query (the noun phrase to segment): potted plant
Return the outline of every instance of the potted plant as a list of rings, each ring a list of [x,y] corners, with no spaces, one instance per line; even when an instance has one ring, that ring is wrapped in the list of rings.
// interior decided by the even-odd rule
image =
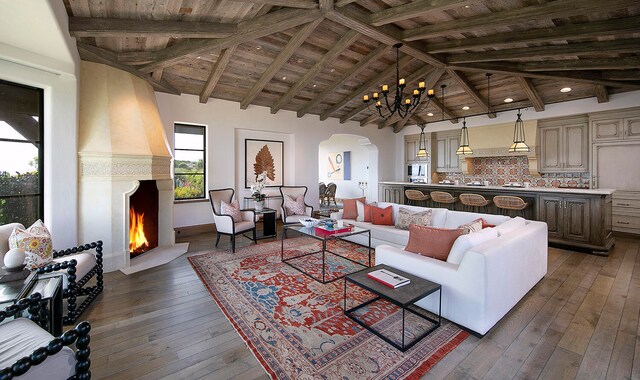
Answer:
[[[266,194],[263,194],[262,191],[266,184],[267,174],[266,170],[256,177],[256,181],[251,187],[252,198],[253,198],[255,202],[255,207],[254,205],[255,210],[260,211],[264,208],[264,201],[266,197]]]

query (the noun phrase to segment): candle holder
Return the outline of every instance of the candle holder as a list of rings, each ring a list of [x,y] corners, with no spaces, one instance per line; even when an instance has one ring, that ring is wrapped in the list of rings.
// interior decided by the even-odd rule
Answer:
[[[365,190],[367,189],[368,185],[369,184],[365,181],[359,181],[358,185],[359,187],[362,191],[362,195],[364,198],[365,194]]]

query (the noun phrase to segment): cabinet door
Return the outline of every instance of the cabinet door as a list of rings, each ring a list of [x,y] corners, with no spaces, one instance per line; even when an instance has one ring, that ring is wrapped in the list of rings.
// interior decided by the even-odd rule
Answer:
[[[539,172],[558,172],[563,170],[562,150],[561,140],[562,140],[562,126],[556,126],[554,127],[548,127],[540,128],[541,140],[541,151]]]
[[[592,137],[594,142],[605,141],[618,140],[623,138],[622,127],[622,119],[607,119],[603,120],[596,120],[592,121]]]
[[[437,148],[436,171],[440,172],[444,172],[448,170],[447,159],[447,138],[437,138]]]
[[[588,141],[587,124],[575,124],[573,125],[567,125],[563,126],[563,165],[563,169],[567,171],[588,171]]]
[[[538,215],[538,220],[542,221],[547,223],[549,237],[561,239],[563,236],[563,229],[564,225],[563,216],[563,201],[562,197],[552,196],[539,196]]]
[[[625,118],[623,123],[624,127],[624,139],[640,139],[640,117],[636,117],[634,118]]]
[[[585,242],[589,242],[590,238],[590,199],[573,198],[565,197],[564,200],[564,219],[565,223],[564,228],[564,238],[570,240]]]
[[[408,163],[412,163],[418,161],[417,157],[416,159],[416,154],[418,150],[419,141],[414,139],[407,139],[405,142],[405,162]]]
[[[460,159],[456,152],[460,144],[460,140],[459,137],[449,137],[447,143],[448,152],[447,156],[449,163],[448,167],[450,171],[454,172],[456,171],[460,171]]]

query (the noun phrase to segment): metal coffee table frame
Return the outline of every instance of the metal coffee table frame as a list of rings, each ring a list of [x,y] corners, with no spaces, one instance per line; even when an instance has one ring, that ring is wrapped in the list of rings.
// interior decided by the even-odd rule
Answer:
[[[441,326],[441,310],[442,292],[441,285],[390,267],[386,265],[377,265],[345,276],[344,295],[344,314],[363,327],[402,352],[406,351]],[[402,309],[402,343],[398,344],[355,316],[354,312],[372,303],[382,299],[388,301]],[[405,343],[405,319],[407,311],[434,324],[428,329],[412,341]],[[394,289],[367,277],[368,273],[379,269],[385,269],[412,280],[410,284]],[[347,281],[376,295],[376,297],[347,310]],[[429,313],[414,303],[434,293],[439,292],[439,302],[437,320],[421,313]]]
[[[354,227],[352,231],[329,235],[316,235],[314,227],[307,228],[299,224],[284,225],[281,236],[281,261],[316,281],[324,284],[332,282],[343,278],[354,272],[344,274],[344,275],[328,280],[326,278],[326,255],[331,254],[352,262],[365,268],[371,267],[372,261],[371,234],[369,229]],[[341,241],[345,237],[367,233],[368,235],[368,265],[363,264],[359,262],[331,251],[327,250],[327,241],[340,239]],[[320,250],[284,259],[284,240],[286,236],[286,230],[292,230],[322,242],[322,249]],[[317,278],[294,264],[290,261],[322,252],[322,278]],[[358,245],[357,243],[350,242],[353,244]]]

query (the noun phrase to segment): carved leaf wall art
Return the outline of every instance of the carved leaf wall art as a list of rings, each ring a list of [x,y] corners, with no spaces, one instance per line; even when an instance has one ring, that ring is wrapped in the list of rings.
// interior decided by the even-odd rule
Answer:
[[[272,155],[266,143],[258,152],[255,157],[254,169],[254,173],[256,178],[261,173],[266,171],[268,180],[275,181],[275,169],[274,160]]]

